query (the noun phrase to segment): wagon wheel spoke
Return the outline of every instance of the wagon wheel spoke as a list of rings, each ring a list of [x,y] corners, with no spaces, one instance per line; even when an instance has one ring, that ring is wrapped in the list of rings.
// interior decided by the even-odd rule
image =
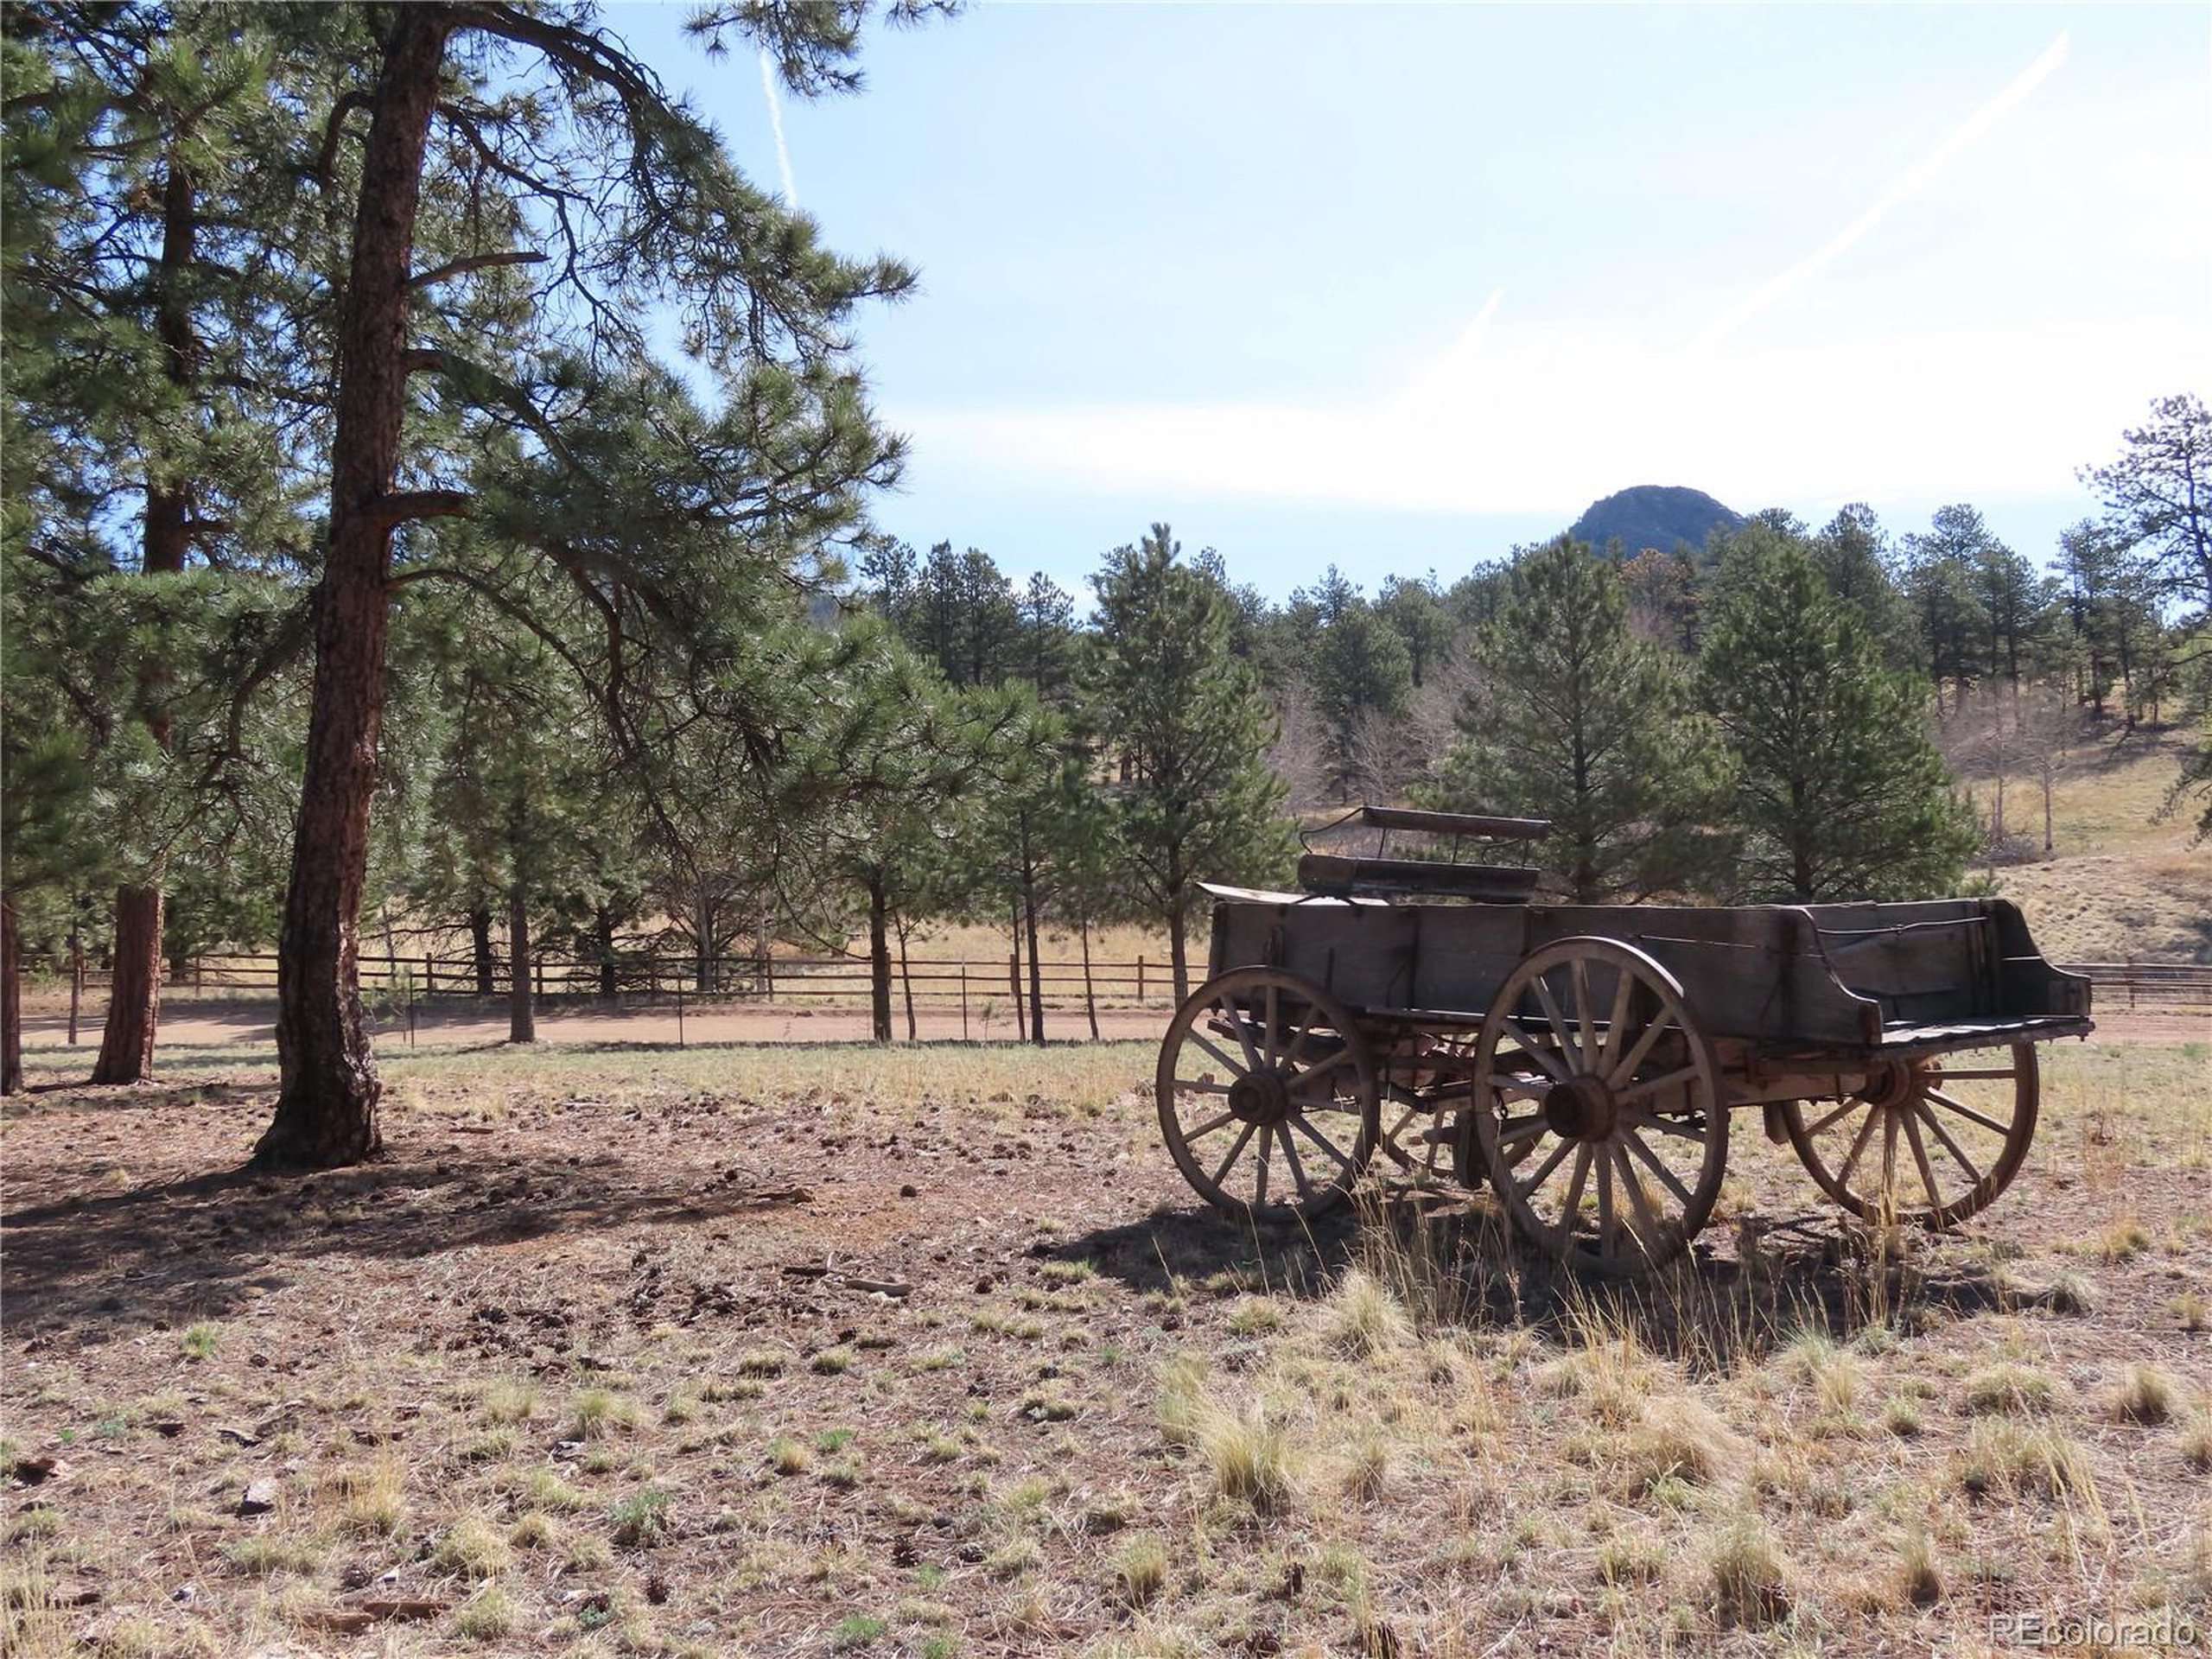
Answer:
[[[1548,1120],[1541,1114],[1523,1118],[1506,1120],[1499,1125],[1498,1138],[1500,1147],[1510,1147],[1533,1139],[1546,1131],[1548,1127]]]
[[[1525,1182],[1517,1183],[1524,1197],[1539,1190],[1568,1154],[1582,1147],[1582,1143],[1561,1138]]]
[[[1312,1124],[1304,1115],[1294,1115],[1289,1121],[1303,1134],[1332,1158],[1347,1175],[1355,1172],[1355,1166],[1351,1158]]]
[[[1272,1066],[1281,1052],[1280,1042],[1280,988],[1271,982],[1266,988],[1264,995],[1264,1020],[1263,1058]]]
[[[1632,1078],[1666,1030],[1665,1009],[1662,1006],[1655,1009],[1649,1021],[1625,1055],[1605,1073],[1606,1082],[1616,1088]]]
[[[1256,1072],[1263,1069],[1263,1063],[1252,1040],[1249,1021],[1243,1011],[1224,997],[1213,1005],[1236,1037],[1245,1058],[1245,1071]]]
[[[1230,1091],[1230,1085],[1206,1078],[1179,1078],[1174,1079],[1175,1089],[1199,1094],[1226,1095]]]
[[[1649,1166],[1687,1210],[1693,1202],[1691,1193],[1674,1171],[1649,1148],[1633,1128],[1624,1134],[1624,1144]]]
[[[1560,1226],[1571,1234],[1579,1217],[1581,1200],[1593,1160],[1592,1148],[1588,1143],[1574,1142],[1576,1155],[1567,1191],[1562,1198]]]
[[[1655,1077],[1637,1082],[1627,1087],[1618,1090],[1615,1096],[1617,1102],[1624,1104],[1641,1099],[1662,1090],[1688,1084],[1699,1076],[1699,1067],[1688,1065]]]
[[[1599,1070],[1599,1033],[1593,1022],[1591,1008],[1591,995],[1587,963],[1579,957],[1570,966],[1570,986],[1578,1027],[1582,1068],[1587,1073]]]
[[[1567,1080],[1569,1074],[1566,1066],[1548,1051],[1535,1040],[1516,1019],[1509,1017],[1503,1022],[1505,1029],[1513,1036],[1523,1053],[1554,1081],[1563,1082]]]
[[[1983,1179],[1981,1172],[1924,1103],[1916,1103],[1916,1114],[1952,1159],[1967,1173],[1971,1185],[1978,1186]]]
[[[1588,1058],[1582,1053],[1573,1033],[1573,1029],[1565,1017],[1543,975],[1540,973],[1532,977],[1530,987],[1536,997],[1559,1049],[1560,1057],[1573,1071],[1589,1070]]]
[[[2001,1136],[2010,1135],[2010,1127],[1964,1103],[1940,1089],[1930,1088],[1927,1091],[1927,1098],[1976,1124]]]
[[[1185,1131],[1184,1136],[1186,1143],[1193,1142],[1215,1131],[1234,1120],[1236,1115],[1230,1111],[1224,1111],[1198,1127]]]
[[[1351,1061],[1353,1053],[1348,1047],[1337,1051],[1300,1073],[1294,1080],[1294,1086],[1300,1090],[1304,1089],[1316,1079],[1325,1076]]]
[[[1212,1173],[1211,1179],[1213,1185],[1217,1188],[1221,1187],[1230,1168],[1234,1166],[1255,1132],[1257,1126],[1249,1122],[1244,1125],[1227,1154]]]
[[[1248,1074],[1249,1068],[1232,1058],[1194,1027],[1187,1033],[1189,1039],[1210,1055],[1233,1077],[1241,1077]]]
[[[1294,1070],[1297,1067],[1315,1030],[1316,1023],[1309,1008],[1306,1019],[1300,1024],[1297,1037],[1285,1057],[1284,1064]]]
[[[1696,1126],[1678,1119],[1645,1114],[1635,1120],[1637,1127],[1688,1141],[1701,1146],[1706,1145],[1709,1138],[1701,1115]]]
[[[1275,1125],[1275,1131],[1288,1164],[1297,1189],[1302,1198],[1311,1198],[1312,1186],[1298,1154],[1287,1122]]]
[[[1847,1183],[1876,1128],[1880,1114],[1870,1108],[1866,1121],[1860,1128],[1839,1173],[1839,1179]]]
[[[1939,1191],[1923,1138],[1921,1133],[1916,1105],[1914,1109],[1894,1115],[1900,1116],[1931,1210],[1939,1211],[1944,1207],[1944,1201]]]
[[[1930,1081],[1937,1083],[1956,1080],[2003,1080],[2016,1079],[2019,1075],[2018,1068],[1948,1070],[1939,1066],[1930,1072]]]
[[[1262,1129],[1259,1135],[1256,1164],[1255,1191],[1253,1203],[1255,1209],[1266,1205],[1270,1175],[1274,1135],[1272,1125]]]
[[[1833,1110],[1808,1128],[1808,1134],[1817,1135],[1853,1112],[1865,1108],[1867,1103],[1854,1097],[1846,1100]]]
[[[1643,1239],[1649,1243],[1656,1243],[1662,1231],[1662,1224],[1642,1186],[1624,1147],[1616,1146],[1610,1148],[1610,1154],[1618,1169],[1618,1178],[1630,1199],[1637,1221],[1642,1224]],[[1635,1231],[1636,1223],[1630,1223],[1631,1231]]]
[[[1621,970],[1617,975],[1617,986],[1607,1022],[1603,1055],[1608,1065],[1618,1058],[1627,1032],[1627,1026],[1636,982],[1631,975]]]

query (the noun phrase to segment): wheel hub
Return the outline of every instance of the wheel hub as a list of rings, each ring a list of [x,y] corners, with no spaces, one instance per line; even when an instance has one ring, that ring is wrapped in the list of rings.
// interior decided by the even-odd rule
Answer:
[[[1601,1077],[1592,1075],[1574,1077],[1553,1086],[1544,1096],[1541,1111],[1548,1127],[1563,1139],[1592,1141],[1604,1141],[1612,1134],[1619,1112],[1611,1090]]]
[[[1281,1122],[1290,1114],[1289,1075],[1280,1070],[1266,1070],[1248,1074],[1230,1084],[1227,1102],[1229,1109],[1239,1121],[1263,1127]]]
[[[1920,1096],[1923,1081],[1922,1071],[1910,1061],[1892,1061],[1885,1063],[1855,1092],[1856,1097],[1878,1109],[1894,1109],[1906,1107]]]

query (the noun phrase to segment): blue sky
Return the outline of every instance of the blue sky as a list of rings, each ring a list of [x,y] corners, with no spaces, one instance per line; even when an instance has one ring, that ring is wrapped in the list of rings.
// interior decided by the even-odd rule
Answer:
[[[2059,528],[2092,509],[2074,468],[2105,458],[2154,394],[2212,389],[2212,19],[2206,8],[1594,8],[982,6],[949,22],[873,37],[859,97],[779,104],[791,181],[836,247],[891,251],[919,266],[921,292],[864,322],[865,357],[881,413],[914,443],[906,486],[879,504],[880,522],[918,545],[948,538],[1077,588],[1102,551],[1166,518],[1188,548],[1218,546],[1235,574],[1280,596],[1334,560],[1362,583],[1433,568],[1444,577],[1567,523],[1594,497],[1634,483],[1688,483],[1745,511],[1780,504],[1814,519],[1863,498],[1902,532],[1944,500],[1969,499],[2021,550],[2046,558]],[[683,6],[610,6],[606,20],[710,116],[756,179],[783,176],[758,63],[741,51],[714,63],[682,38]]]

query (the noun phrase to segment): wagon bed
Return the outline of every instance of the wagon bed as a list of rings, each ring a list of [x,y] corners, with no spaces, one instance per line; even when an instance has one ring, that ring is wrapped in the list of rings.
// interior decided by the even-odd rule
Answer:
[[[1990,1203],[2024,1159],[2038,1103],[2035,1044],[2091,1031],[2089,982],[2044,960],[2017,906],[1998,899],[1707,908],[1529,903],[1535,874],[1504,867],[1312,854],[1301,868],[1306,893],[1215,887],[1208,981],[1178,1013],[1161,1053],[1159,1084],[1163,1133],[1192,1185],[1224,1209],[1311,1212],[1341,1199],[1373,1160],[1403,1175],[1493,1185],[1524,1233],[1577,1264],[1606,1273],[1639,1272],[1686,1247],[1717,1196],[1731,1113],[1756,1105],[1771,1137],[1790,1141],[1821,1188],[1856,1213],[1948,1227]],[[1387,810],[1367,816],[1369,824],[1526,836],[1541,824]]]

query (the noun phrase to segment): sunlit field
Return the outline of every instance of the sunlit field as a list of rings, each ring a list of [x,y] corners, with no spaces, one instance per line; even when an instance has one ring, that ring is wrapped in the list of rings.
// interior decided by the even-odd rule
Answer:
[[[2014,1188],[1960,1236],[1889,1242],[1847,1227],[1745,1117],[1707,1252],[1661,1284],[1613,1293],[1559,1279],[1503,1246],[1481,1204],[1410,1209],[1380,1194],[1309,1236],[1249,1233],[1198,1207],[1168,1166],[1145,1094],[1150,1043],[1092,1046],[400,1051],[386,1060],[385,1160],[291,1183],[233,1174],[270,1104],[265,1049],[180,1051],[153,1089],[48,1089],[11,1104],[0,1146],[8,1165],[8,1648],[24,1654],[263,1651],[681,1653],[1478,1653],[1607,1645],[1622,1652],[1999,1651],[1992,1614],[2066,1611],[2202,1623],[2211,1595],[2212,1047],[2068,1044],[2050,1053],[2041,1135]]]

